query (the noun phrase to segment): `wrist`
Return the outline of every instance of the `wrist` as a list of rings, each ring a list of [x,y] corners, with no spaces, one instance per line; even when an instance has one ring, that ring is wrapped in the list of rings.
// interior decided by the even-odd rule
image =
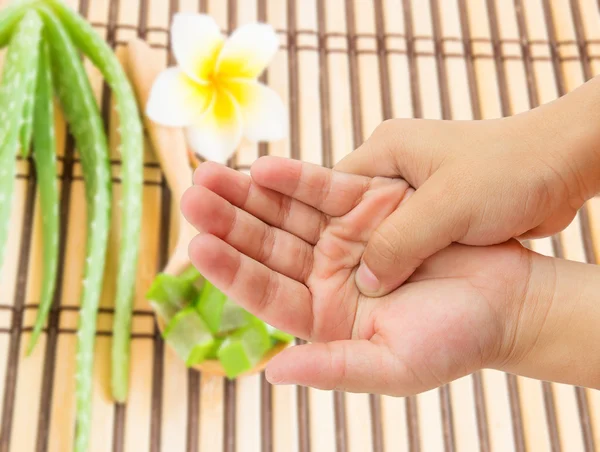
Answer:
[[[514,324],[511,346],[507,348],[497,368],[505,371],[539,379],[591,387],[600,388],[600,288],[600,267],[543,256],[531,252],[531,270],[527,288],[520,304],[515,305],[514,315],[508,324]]]
[[[596,77],[590,81],[559,99],[532,111],[530,115],[532,122],[525,121],[528,134],[531,130],[539,131],[538,135],[542,141],[537,147],[541,153],[540,157],[552,170],[559,179],[558,183],[565,184],[568,188],[570,197],[579,201],[583,202],[600,192],[600,77]]]
[[[555,284],[554,272],[549,262],[545,261],[542,256],[528,249],[523,248],[523,252],[526,253],[528,264],[528,271],[522,275],[524,280],[512,285],[515,289],[508,297],[504,317],[504,329],[495,361],[490,367],[509,372],[519,366],[530,353],[531,349],[539,338],[541,329],[539,318],[543,318],[551,299],[550,293]]]
[[[528,249],[524,249],[529,263],[528,273],[524,274],[522,284],[515,284],[519,289],[511,294],[508,300],[504,322],[505,327],[496,361],[491,367],[510,372],[521,367],[531,353],[532,349],[539,340],[542,328],[540,320],[545,318],[552,303],[552,295],[556,282],[554,266],[551,260]]]

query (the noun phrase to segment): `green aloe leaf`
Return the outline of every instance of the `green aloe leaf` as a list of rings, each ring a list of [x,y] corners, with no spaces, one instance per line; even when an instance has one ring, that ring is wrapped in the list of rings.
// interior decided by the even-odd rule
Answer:
[[[111,178],[106,135],[98,107],[91,87],[77,50],[64,26],[51,9],[40,7],[44,22],[51,55],[54,81],[59,99],[77,146],[81,159],[87,205],[87,245],[80,313],[76,359],[76,416],[77,424],[74,451],[83,452],[88,450],[91,424],[92,382],[94,347],[98,306],[102,289],[111,212]]]
[[[70,8],[62,0],[44,0],[60,18],[75,44],[98,68],[111,88],[116,100],[116,107],[120,120],[122,166],[122,209],[121,240],[113,332],[112,365],[112,390],[114,398],[118,401],[125,401],[128,392],[131,321],[133,305],[133,294],[137,269],[142,213],[143,175],[143,138],[141,121],[133,91],[122,67],[111,49],[86,20]]]
[[[59,221],[58,213],[59,193],[57,177],[56,146],[54,123],[53,92],[52,79],[48,49],[46,41],[41,44],[35,101],[34,106],[33,128],[34,132],[33,138],[34,148],[33,154],[37,173],[42,220],[43,254],[43,276],[39,308],[33,330],[28,347],[28,354],[33,350],[44,325],[51,306],[55,288],[58,259]]]
[[[37,77],[32,73],[28,78],[26,90],[27,91],[27,95],[25,99],[25,103],[23,108],[22,123],[20,127],[20,141],[21,155],[28,158],[32,140],[34,113],[34,105],[36,93]]]
[[[31,7],[39,3],[39,0],[17,0],[12,2],[0,11],[0,48],[5,46],[9,43],[17,25]]]
[[[19,146],[19,135],[20,125],[23,121],[24,107],[27,100],[30,77],[36,78],[42,24],[39,15],[34,11],[29,11],[19,23],[10,42],[3,71],[2,79],[0,87],[0,265],[2,264],[4,256],[15,184],[16,156]]]

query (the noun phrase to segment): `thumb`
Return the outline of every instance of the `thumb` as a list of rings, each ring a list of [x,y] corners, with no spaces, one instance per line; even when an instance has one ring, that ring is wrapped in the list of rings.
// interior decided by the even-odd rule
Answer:
[[[460,234],[468,225],[468,218],[461,198],[452,195],[448,183],[440,179],[441,173],[437,173],[405,201],[373,232],[363,255],[356,277],[356,284],[364,295],[375,297],[383,296],[394,290],[407,280],[416,269],[427,258],[461,238]]]
[[[370,137],[359,147],[335,165],[334,170],[341,172],[361,175],[371,177],[379,176],[390,177],[402,177],[412,186],[416,188],[422,185],[437,169],[449,151],[448,140],[457,134],[455,125],[447,121],[416,119],[395,119],[385,121],[378,126]],[[442,142],[439,137],[446,137],[446,143]]]
[[[403,384],[393,373],[397,367],[395,363],[395,358],[388,348],[382,344],[378,344],[364,340],[341,340],[325,343],[311,343],[292,347],[275,356],[268,365],[266,372],[266,377],[269,382],[276,385],[289,384],[294,384],[313,387],[324,390],[333,390],[357,392],[390,393],[394,392],[394,385]]]

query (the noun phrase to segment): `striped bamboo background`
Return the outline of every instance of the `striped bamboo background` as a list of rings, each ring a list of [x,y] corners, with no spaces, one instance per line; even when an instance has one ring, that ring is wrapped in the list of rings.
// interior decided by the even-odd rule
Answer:
[[[591,0],[74,0],[68,2],[88,18],[115,48],[136,35],[156,46],[156,57],[168,62],[168,24],[175,11],[201,11],[211,13],[226,31],[251,20],[268,21],[278,30],[282,47],[263,79],[281,94],[290,109],[290,141],[266,145],[244,145],[232,164],[244,172],[258,155],[275,154],[331,166],[364,140],[383,118],[412,117],[459,119],[490,118],[517,113],[558,97],[600,72],[600,1]],[[600,450],[600,392],[547,383],[486,370],[425,394],[407,399],[327,392],[295,387],[272,387],[259,375],[231,382],[186,370],[162,343],[143,295],[154,275],[167,260],[170,243],[170,198],[154,156],[148,151],[145,166],[145,214],[134,323],[132,387],[127,405],[113,405],[108,396],[109,354],[114,280],[109,269],[99,322],[94,389],[93,451],[233,452],[550,451],[578,452]],[[61,134],[61,229],[59,286],[47,329],[32,357],[24,359],[24,350],[36,312],[40,278],[40,234],[35,175],[29,161],[20,161],[7,263],[0,276],[0,452],[69,452],[74,430],[74,347],[85,233],[84,201],[80,167],[71,139]],[[589,202],[569,228],[558,236],[531,244],[539,252],[594,263],[600,254],[600,197]],[[95,70],[89,70],[114,143],[118,125],[111,108],[111,100]],[[118,193],[119,161],[115,151],[112,167]],[[114,238],[108,266],[114,267],[117,245]]]

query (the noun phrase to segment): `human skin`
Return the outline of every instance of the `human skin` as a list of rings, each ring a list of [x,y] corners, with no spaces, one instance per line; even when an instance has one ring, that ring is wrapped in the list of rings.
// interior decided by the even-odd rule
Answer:
[[[392,213],[372,234],[357,275],[357,284],[365,295],[380,296],[393,290],[406,280],[426,258],[453,243],[482,246],[501,243],[513,238],[533,238],[556,234],[568,225],[584,202],[600,191],[600,77],[596,77],[578,89],[558,100],[525,113],[508,118],[480,121],[446,121],[398,119],[383,122],[365,143],[335,166],[337,171],[367,176],[402,177],[418,190],[401,210]]]
[[[538,378],[600,388],[600,353],[593,350],[600,342],[600,273],[596,267],[544,257],[524,248],[515,240],[489,247],[476,247],[454,244],[426,259],[405,284],[383,297],[373,299],[360,293],[354,278],[368,239],[391,212],[404,210],[414,192],[403,180],[350,175],[287,159],[262,158],[253,165],[251,177],[214,163],[205,163],[195,172],[194,185],[183,197],[182,208],[188,220],[200,231],[189,247],[191,260],[202,274],[235,301],[270,324],[312,343],[288,349],[270,361],[266,376],[274,384],[299,384],[325,389],[408,395],[431,389],[482,368],[494,368]]]

